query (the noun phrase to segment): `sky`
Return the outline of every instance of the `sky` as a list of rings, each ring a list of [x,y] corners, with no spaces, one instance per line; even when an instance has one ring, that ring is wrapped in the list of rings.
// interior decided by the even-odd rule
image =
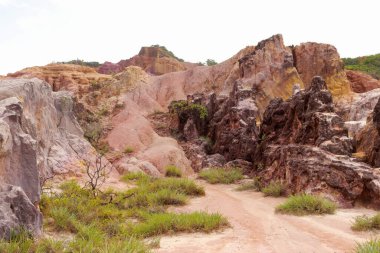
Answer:
[[[45,65],[52,62],[79,59],[102,62],[106,61],[117,62],[122,59],[127,59],[138,53],[141,47],[156,44],[164,45],[177,56],[191,62],[204,62],[208,59],[214,59],[219,62],[227,59],[248,45],[255,45],[260,41],[278,33],[282,33],[286,45],[294,45],[310,41],[333,44],[342,57],[354,57],[380,53],[379,14],[380,0],[317,0],[203,0],[101,0],[0,0],[0,76],[26,67]]]

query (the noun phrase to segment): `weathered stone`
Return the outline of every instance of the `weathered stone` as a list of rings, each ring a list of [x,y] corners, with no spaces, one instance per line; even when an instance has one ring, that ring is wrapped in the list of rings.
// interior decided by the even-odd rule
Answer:
[[[266,183],[277,180],[281,180],[287,185],[288,193],[293,194],[301,192],[320,194],[340,203],[341,206],[350,207],[358,203],[363,202],[368,205],[379,208],[380,206],[380,171],[375,171],[365,163],[355,162],[351,157],[335,155],[316,147],[306,145],[292,144],[288,145],[271,145],[267,146],[263,154],[262,166],[263,170],[257,173],[261,176],[262,182]]]
[[[226,161],[225,157],[223,155],[216,153],[217,154],[208,155],[202,163],[202,168],[209,168],[218,167],[222,167],[225,165]]]
[[[35,205],[33,205],[23,190],[19,187],[7,184],[0,184],[0,239],[9,239],[12,232],[19,231],[23,229],[27,230],[35,236],[41,235],[42,223],[42,215]]]
[[[343,63],[335,47],[331,45],[311,42],[303,43],[293,48],[294,64],[297,70],[297,71],[306,87],[310,84],[314,76],[320,76],[325,79],[329,90],[334,97],[338,97],[346,95],[351,92],[350,83],[347,79],[343,66]]]
[[[348,79],[350,82],[352,90],[357,93],[362,93],[367,92],[374,89],[380,88],[380,81],[367,74],[363,72],[358,71],[346,70],[346,74]]]
[[[333,153],[351,155],[353,148],[351,141],[348,137],[348,132],[344,125],[343,121],[334,111],[331,93],[327,89],[326,84],[323,79],[319,77],[315,77],[307,90],[296,93],[291,99],[284,101],[281,99],[275,99],[271,101],[264,114],[261,126],[260,138],[266,143],[286,144],[295,143],[311,145],[317,146]]]

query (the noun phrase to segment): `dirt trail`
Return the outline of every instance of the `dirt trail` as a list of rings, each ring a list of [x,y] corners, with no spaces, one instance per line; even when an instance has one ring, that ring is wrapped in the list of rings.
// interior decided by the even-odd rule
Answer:
[[[233,227],[223,231],[209,234],[181,234],[173,236],[161,237],[161,247],[154,252],[161,253],[192,253],[205,252],[210,253],[214,252],[231,253],[239,252],[246,253],[256,252],[265,253],[280,253],[343,252],[351,252],[357,243],[376,236],[366,232],[354,232],[349,228],[354,217],[364,214],[374,214],[375,211],[364,209],[339,209],[335,215],[298,217],[278,214],[274,213],[275,206],[284,201],[284,199],[264,198],[261,193],[249,191],[245,192],[235,191],[236,185],[213,185],[202,183],[206,190],[206,197],[192,199],[187,206],[173,209],[173,211],[184,212],[199,210],[211,212],[218,212],[227,217]]]

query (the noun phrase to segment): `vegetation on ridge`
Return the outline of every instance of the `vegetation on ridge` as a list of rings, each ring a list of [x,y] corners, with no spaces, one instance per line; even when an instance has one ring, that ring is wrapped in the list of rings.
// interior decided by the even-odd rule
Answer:
[[[364,72],[369,74],[373,77],[377,79],[380,79],[380,54],[375,54],[377,55],[372,55],[354,58],[344,58],[342,59],[345,65],[345,68],[349,70],[355,70]]]

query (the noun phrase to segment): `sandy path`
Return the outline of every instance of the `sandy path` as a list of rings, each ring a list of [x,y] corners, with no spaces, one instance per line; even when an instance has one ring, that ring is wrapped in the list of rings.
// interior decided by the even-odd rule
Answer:
[[[213,185],[201,183],[206,187],[206,197],[192,199],[187,206],[173,209],[173,211],[185,212],[199,210],[211,212],[218,212],[227,217],[233,227],[223,231],[209,234],[184,234],[161,237],[161,247],[154,252],[161,253],[174,253],[221,252],[230,253],[239,252],[246,253],[255,252],[266,253],[279,252],[283,253],[340,252],[352,252],[356,242],[361,242],[375,236],[375,234],[351,231],[350,226],[354,217],[363,214],[372,214],[376,212],[366,209],[346,209],[338,210],[335,215],[298,217],[274,214],[275,206],[284,201],[284,199],[264,198],[260,192],[241,192],[235,191],[236,185]]]

